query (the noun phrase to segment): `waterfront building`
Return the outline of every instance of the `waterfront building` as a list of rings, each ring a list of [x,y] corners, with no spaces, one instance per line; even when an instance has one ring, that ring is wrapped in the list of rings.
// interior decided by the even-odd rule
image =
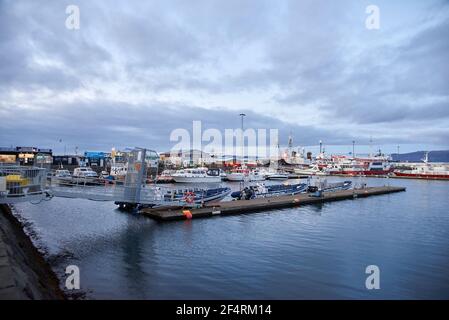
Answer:
[[[52,153],[52,149],[32,147],[16,146],[18,147],[0,147],[0,163],[16,163],[22,165],[27,165],[50,164],[53,162]]]

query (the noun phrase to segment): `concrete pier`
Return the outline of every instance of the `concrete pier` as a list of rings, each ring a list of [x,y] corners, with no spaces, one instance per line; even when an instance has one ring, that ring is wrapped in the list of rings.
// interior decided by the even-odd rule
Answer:
[[[60,290],[58,280],[48,264],[34,246],[28,236],[24,233],[20,224],[11,213],[10,209],[5,205],[0,205],[0,300],[30,300],[65,299],[64,293]]]
[[[161,221],[178,220],[202,217],[209,217],[217,215],[236,214],[244,214],[252,212],[258,212],[282,208],[295,207],[308,204],[312,204],[351,199],[392,193],[405,191],[407,188],[401,187],[382,186],[384,187],[370,187],[362,189],[354,189],[325,193],[320,197],[316,197],[309,194],[288,195],[275,197],[260,198],[249,200],[228,201],[211,203],[206,204],[204,207],[195,209],[187,208],[157,208],[155,209],[147,208],[140,210],[141,214]]]

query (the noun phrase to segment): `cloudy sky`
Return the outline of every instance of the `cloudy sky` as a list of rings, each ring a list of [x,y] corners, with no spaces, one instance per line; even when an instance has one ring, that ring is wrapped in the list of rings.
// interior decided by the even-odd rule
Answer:
[[[112,147],[143,146],[166,150],[175,144],[169,140],[171,130],[178,128],[192,129],[192,120],[201,120],[204,128],[236,128],[240,126],[239,113],[246,112],[245,127],[280,129],[280,144],[286,144],[289,132],[293,134],[295,145],[312,146],[322,139],[330,152],[347,152],[353,139],[360,145],[368,145],[370,138],[387,152],[395,152],[398,143],[403,151],[449,148],[449,1],[321,1],[313,0],[269,1],[257,0],[89,1],[0,0],[0,146],[22,145],[54,148],[59,153],[66,146],[68,153],[78,146],[80,150],[108,150]],[[366,29],[366,6],[376,4],[380,10],[380,30]],[[76,4],[80,10],[80,29],[66,29],[66,6]]]

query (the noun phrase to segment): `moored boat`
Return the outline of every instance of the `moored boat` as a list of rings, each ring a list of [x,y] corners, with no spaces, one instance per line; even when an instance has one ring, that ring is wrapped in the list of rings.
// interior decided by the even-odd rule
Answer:
[[[285,195],[293,195],[307,191],[307,184],[302,183],[300,184],[295,184],[289,185],[284,184],[267,186],[263,184],[260,184],[253,186],[246,187],[242,190],[231,193],[231,197],[239,200],[243,199],[247,200],[262,197],[267,197]]]
[[[97,183],[98,181],[98,174],[89,167],[77,167],[79,168],[75,168],[72,177],[72,181],[75,183]]]
[[[325,180],[323,181],[318,181],[315,185],[311,185],[308,187],[308,191],[311,192],[321,191],[324,192],[332,192],[351,189],[352,185],[352,181],[346,180],[348,181],[339,182],[329,183]]]
[[[219,187],[221,188],[203,189],[196,188],[192,189],[182,189],[170,190],[165,193],[163,199],[167,202],[184,202],[187,204],[199,204],[207,202],[220,200],[227,196],[232,190],[228,187]]]
[[[201,167],[203,168],[193,168],[183,169],[178,171],[172,175],[173,180],[178,183],[218,183],[222,180],[219,169],[210,169]]]
[[[258,170],[257,169],[253,170],[249,170],[248,168],[239,168],[233,170],[229,173],[226,174],[226,179],[229,181],[240,182],[247,181],[252,182],[257,181],[261,181],[265,180],[265,176]]]
[[[408,178],[424,179],[433,180],[449,180],[449,166],[442,164],[433,164],[429,163],[428,154],[427,152],[422,164],[416,165],[410,169],[406,170],[394,170],[393,174],[397,177]]]
[[[72,176],[69,170],[63,169],[59,169],[61,170],[56,170],[54,177],[55,181],[60,184],[68,184],[72,182]]]

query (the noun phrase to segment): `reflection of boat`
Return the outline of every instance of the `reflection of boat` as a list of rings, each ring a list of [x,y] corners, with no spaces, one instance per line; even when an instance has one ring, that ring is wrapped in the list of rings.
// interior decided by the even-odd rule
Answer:
[[[245,199],[247,200],[260,197],[265,197],[285,195],[293,195],[307,191],[307,184],[301,183],[302,184],[284,185],[285,184],[277,185],[266,186],[263,184],[261,184],[254,186],[245,187],[243,190],[234,192],[230,196],[237,199]]]
[[[72,180],[75,183],[88,183],[97,182],[98,178],[98,174],[89,167],[77,167],[79,168],[75,168],[73,173]]]
[[[219,169],[195,168],[191,168],[187,169],[182,169],[171,175],[174,181],[180,183],[217,183],[221,182],[221,177]]]
[[[196,189],[183,189],[171,190],[164,194],[164,201],[168,201],[173,202],[173,201],[180,202],[184,202],[188,204],[199,204],[204,202],[208,202],[216,200],[220,200],[227,196],[232,190],[228,187],[223,188],[203,189],[194,188]]]

